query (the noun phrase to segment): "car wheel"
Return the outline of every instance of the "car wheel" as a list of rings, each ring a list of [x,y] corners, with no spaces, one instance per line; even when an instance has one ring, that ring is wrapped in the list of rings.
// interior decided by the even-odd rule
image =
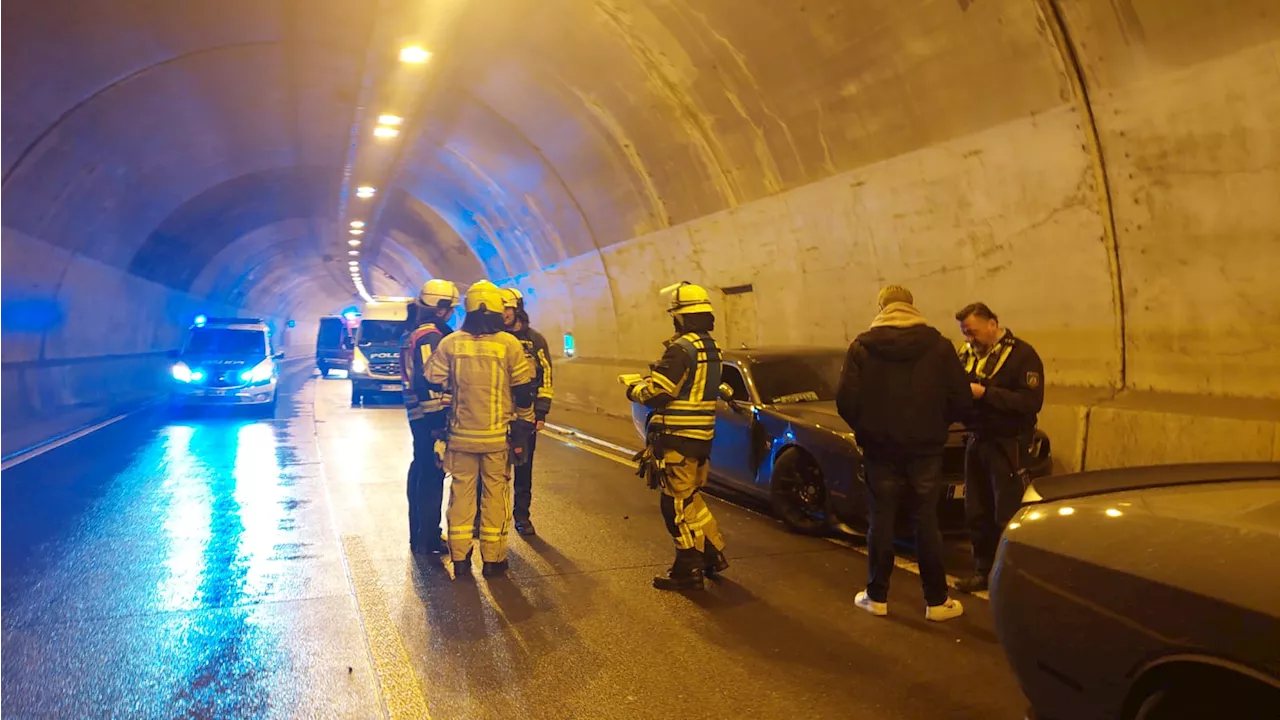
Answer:
[[[804,534],[819,534],[825,532],[829,526],[826,508],[827,492],[821,471],[812,457],[803,451],[792,449],[784,452],[775,463],[771,483],[772,504],[776,513],[791,530]]]
[[[1137,702],[1128,706],[1134,711],[1127,716],[1135,720],[1176,720],[1236,717],[1262,717],[1280,702],[1280,688],[1276,687],[1231,671],[1211,666],[1184,666],[1142,682]]]

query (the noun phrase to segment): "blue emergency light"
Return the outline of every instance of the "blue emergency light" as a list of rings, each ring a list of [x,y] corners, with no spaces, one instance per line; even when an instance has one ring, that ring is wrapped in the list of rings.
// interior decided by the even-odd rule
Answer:
[[[194,320],[194,324],[198,327],[202,327],[206,324],[208,320],[207,316],[203,314],[198,314]]]
[[[576,350],[575,341],[572,333],[565,333],[563,344],[565,357],[574,357]]]

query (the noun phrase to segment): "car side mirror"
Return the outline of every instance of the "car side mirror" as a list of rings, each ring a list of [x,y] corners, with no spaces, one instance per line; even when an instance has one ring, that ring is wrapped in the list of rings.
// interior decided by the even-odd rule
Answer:
[[[732,403],[734,397],[734,392],[731,386],[726,383],[721,383],[718,388],[719,397],[726,402]]]
[[[285,352],[281,351],[274,354],[273,358],[277,360],[282,360],[285,356]]]

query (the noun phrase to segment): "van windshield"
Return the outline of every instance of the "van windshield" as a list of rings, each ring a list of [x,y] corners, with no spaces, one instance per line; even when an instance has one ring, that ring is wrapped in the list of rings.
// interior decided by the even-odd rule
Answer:
[[[326,318],[321,320],[318,333],[317,344],[322,347],[339,347],[345,335],[345,328],[342,320],[335,318]]]
[[[259,330],[215,328],[192,329],[189,336],[186,351],[193,354],[266,355],[265,333]]]
[[[398,343],[404,330],[404,322],[397,320],[370,320],[366,319],[361,321],[359,332],[361,345],[372,344],[387,344]]]

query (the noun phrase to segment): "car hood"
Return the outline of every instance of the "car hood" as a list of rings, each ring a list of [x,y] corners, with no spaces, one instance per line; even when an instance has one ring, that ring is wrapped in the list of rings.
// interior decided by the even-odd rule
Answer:
[[[833,430],[837,432],[846,433],[852,431],[847,423],[839,416],[835,401],[825,401],[821,402],[807,402],[773,406],[772,411],[779,415],[806,425],[811,425]],[[962,444],[964,429],[963,425],[957,423],[950,426],[950,435],[947,445]]]
[[[821,402],[810,402],[776,405],[772,407],[773,412],[779,415],[799,422],[803,424],[819,426],[841,432],[850,432],[850,428],[839,415],[834,401],[825,401]]]
[[[246,367],[251,367],[263,361],[266,356],[258,355],[217,355],[195,354],[184,354],[178,359],[192,368],[204,368],[211,371],[222,370],[234,370]]]

